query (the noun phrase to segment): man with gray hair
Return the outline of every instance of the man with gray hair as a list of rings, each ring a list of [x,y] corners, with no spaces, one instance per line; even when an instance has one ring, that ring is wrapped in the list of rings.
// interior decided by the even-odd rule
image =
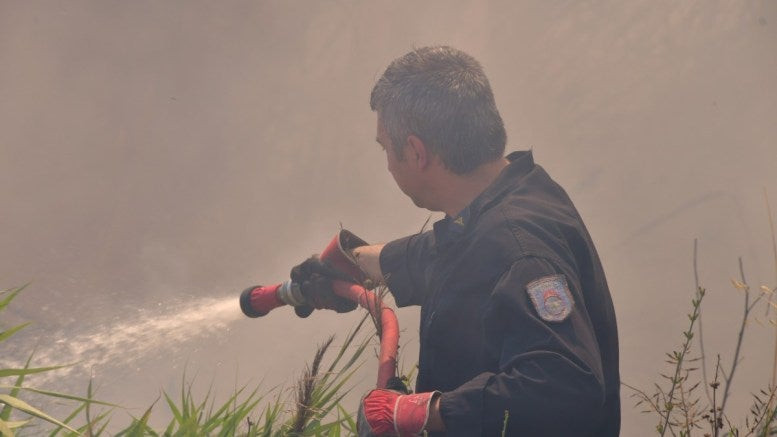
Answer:
[[[353,260],[370,279],[386,283],[398,306],[421,305],[418,375],[414,395],[379,388],[368,393],[362,402],[363,434],[413,436],[425,430],[432,435],[465,436],[531,435],[554,436],[617,436],[620,428],[618,345],[614,308],[598,255],[580,216],[563,189],[533,160],[531,150],[504,155],[506,135],[488,80],[476,59],[454,48],[441,46],[419,48],[393,61],[373,88],[369,105],[377,114],[377,141],[385,151],[388,167],[399,188],[419,207],[447,214],[428,231],[379,245],[366,245],[353,249]],[[348,310],[352,308],[334,296],[324,269],[296,269],[296,280],[318,308]]]

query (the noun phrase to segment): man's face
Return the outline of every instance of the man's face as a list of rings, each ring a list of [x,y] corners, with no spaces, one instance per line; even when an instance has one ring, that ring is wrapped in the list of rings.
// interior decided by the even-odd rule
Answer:
[[[377,124],[377,135],[376,140],[381,146],[386,154],[388,172],[390,172],[400,190],[412,200],[416,206],[423,207],[417,195],[421,192],[417,169],[413,166],[410,158],[406,152],[409,147],[407,143],[401,145],[397,150],[394,146],[379,118]]]

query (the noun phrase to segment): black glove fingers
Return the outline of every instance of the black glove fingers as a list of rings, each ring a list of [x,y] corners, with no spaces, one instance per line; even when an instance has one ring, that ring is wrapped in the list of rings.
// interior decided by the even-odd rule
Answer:
[[[326,303],[322,292],[322,284],[313,277],[311,277],[299,283],[299,288],[307,303],[315,309],[322,309],[326,307]]]
[[[345,298],[336,295],[332,288],[332,280],[337,279],[354,283],[354,279],[327,264],[321,261],[317,255],[313,255],[300,264],[292,268],[290,272],[290,279],[299,285],[301,292],[307,303],[300,312],[294,311],[301,317],[307,317],[313,309],[332,309],[340,313],[352,311],[357,307],[357,303]]]
[[[319,258],[318,255],[313,255],[302,263],[292,268],[291,271],[290,276],[293,282],[299,283],[309,278],[313,275],[316,274],[332,279],[338,279],[350,282],[354,282],[354,278],[334,268],[330,265]]]
[[[350,276],[334,268],[327,263],[317,259],[317,263],[309,265],[313,273],[321,275],[330,279],[337,279],[351,282],[355,281]]]
[[[315,270],[317,264],[320,264],[320,260],[318,259],[317,255],[314,255],[304,261],[300,264],[292,268],[290,273],[290,277],[294,283],[295,282],[300,283],[308,279]]]
[[[318,274],[313,274],[309,279],[300,284],[300,290],[310,305],[317,309],[322,309],[324,308],[333,309],[337,312],[348,312],[356,308],[357,303],[349,299],[341,297],[335,294],[331,286],[331,279]]]
[[[294,307],[295,314],[299,317],[302,318],[306,318],[313,312],[314,308],[308,305],[302,305],[300,306]]]
[[[349,299],[343,298],[338,296],[338,303],[335,309],[336,312],[340,313],[344,313],[352,311],[357,308],[357,303]]]

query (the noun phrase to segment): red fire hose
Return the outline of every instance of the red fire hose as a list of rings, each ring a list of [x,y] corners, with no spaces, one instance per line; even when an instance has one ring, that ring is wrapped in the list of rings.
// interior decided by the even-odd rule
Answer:
[[[386,306],[378,299],[374,293],[357,284],[340,280],[333,280],[332,285],[334,291],[337,295],[352,300],[370,312],[374,320],[379,320],[381,324],[381,331],[377,388],[387,388],[390,380],[395,376],[398,347],[399,331],[397,319],[392,309]],[[241,310],[249,317],[258,317],[266,315],[273,309],[288,304],[295,306],[303,305],[305,302],[296,283],[289,281],[271,286],[258,286],[247,289],[241,294],[240,301]],[[350,241],[356,239],[360,244],[364,241],[343,229],[321,255],[321,259],[328,262],[337,267],[345,264],[343,247]]]
[[[332,283],[334,292],[338,295],[356,302],[371,313],[374,320],[380,320],[381,326],[381,332],[377,388],[386,388],[389,380],[395,376],[399,331],[397,319],[392,309],[386,306],[370,291],[359,285],[340,280],[334,280]],[[298,289],[296,283],[288,282],[271,286],[259,286],[250,288],[244,291],[239,300],[244,313],[250,317],[258,317],[266,315],[273,309],[288,304],[294,304],[293,290]]]
[[[387,388],[389,380],[395,375],[399,335],[398,321],[392,309],[385,306],[375,294],[356,284],[335,280],[332,285],[336,294],[354,301],[371,313],[374,320],[380,320],[381,328],[380,346],[377,383],[377,388]]]

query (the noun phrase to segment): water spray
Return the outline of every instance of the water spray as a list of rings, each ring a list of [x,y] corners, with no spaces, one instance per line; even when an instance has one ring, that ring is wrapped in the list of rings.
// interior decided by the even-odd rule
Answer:
[[[379,320],[381,324],[381,332],[377,388],[387,388],[395,378],[399,331],[397,319],[392,309],[385,306],[375,293],[360,285],[367,278],[355,262],[349,251],[356,247],[367,245],[365,241],[346,230],[340,230],[320,255],[320,260],[360,283],[341,280],[332,280],[332,288],[338,296],[354,301],[370,312],[374,320]],[[249,287],[240,295],[240,307],[245,315],[253,318],[265,316],[274,309],[286,305],[297,307],[308,304],[297,283],[288,280],[274,285]]]

